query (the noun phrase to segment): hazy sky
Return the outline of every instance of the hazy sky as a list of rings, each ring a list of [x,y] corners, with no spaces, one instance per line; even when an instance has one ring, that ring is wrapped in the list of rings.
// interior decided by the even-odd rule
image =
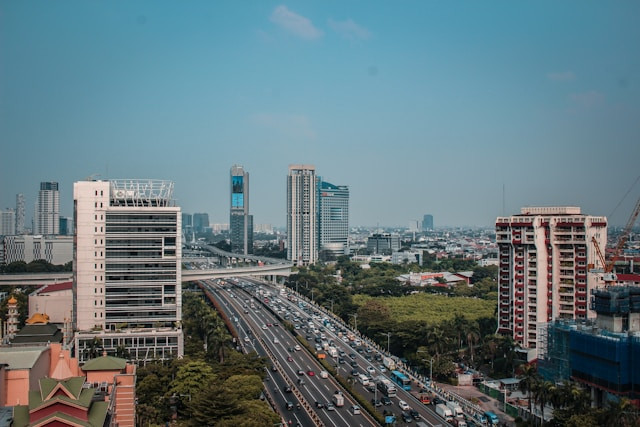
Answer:
[[[503,184],[507,215],[526,205],[578,205],[588,214],[611,215],[610,223],[624,224],[640,191],[637,183],[620,207],[614,210],[640,173],[640,2],[634,1],[343,1],[40,1],[0,0],[0,208],[15,207],[15,193],[25,193],[29,220],[40,181],[59,181],[61,188],[61,214],[72,216],[72,183],[95,173],[102,178],[162,178],[176,181],[176,197],[184,212],[208,212],[212,222],[228,222],[230,166],[241,163],[251,175],[250,205],[255,224],[285,225],[286,173],[289,164],[310,163],[328,182],[351,187],[351,225],[404,225],[430,212],[436,225],[492,225],[503,212]]]

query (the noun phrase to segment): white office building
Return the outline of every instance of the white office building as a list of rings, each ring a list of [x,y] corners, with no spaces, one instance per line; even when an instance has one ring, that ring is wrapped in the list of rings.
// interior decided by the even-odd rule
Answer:
[[[317,209],[317,177],[315,173],[315,166],[309,165],[290,165],[287,180],[287,259],[298,265],[305,265],[314,264],[318,258],[318,245],[317,240],[318,232]]]
[[[154,359],[166,359],[183,356],[183,336],[181,326],[181,213],[173,199],[173,182],[157,180],[112,180],[108,181],[83,181],[74,183],[74,220],[76,239],[74,251],[73,306],[73,327],[79,331],[75,337],[76,354],[81,362],[85,360],[97,343],[111,355],[124,348],[128,358],[142,362]]]
[[[59,234],[59,191],[57,182],[41,182],[37,200],[35,205],[34,226],[33,234],[38,235],[54,235]]]
[[[16,235],[16,230],[15,226],[16,222],[15,215],[15,211],[12,209],[6,209],[1,211],[0,212],[0,236],[12,235]]]

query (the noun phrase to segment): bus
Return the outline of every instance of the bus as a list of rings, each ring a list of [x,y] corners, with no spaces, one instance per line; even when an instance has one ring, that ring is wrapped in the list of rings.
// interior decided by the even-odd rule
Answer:
[[[377,388],[385,395],[390,398],[396,396],[396,388],[393,384],[393,383],[383,376],[379,376],[377,382]]]
[[[397,384],[402,388],[405,390],[410,391],[411,389],[411,381],[407,376],[400,372],[395,370],[391,372],[391,380]]]

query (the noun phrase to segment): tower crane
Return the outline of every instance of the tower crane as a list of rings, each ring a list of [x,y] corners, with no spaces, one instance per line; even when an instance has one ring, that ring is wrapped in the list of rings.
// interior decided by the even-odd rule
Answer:
[[[615,263],[620,257],[620,255],[628,239],[630,233],[640,213],[640,198],[639,198],[631,215],[618,240],[618,241],[608,262],[606,262],[604,255],[595,237],[592,237],[592,243],[594,244],[598,257],[603,268],[603,279],[607,287],[615,284],[617,277],[613,270]]]

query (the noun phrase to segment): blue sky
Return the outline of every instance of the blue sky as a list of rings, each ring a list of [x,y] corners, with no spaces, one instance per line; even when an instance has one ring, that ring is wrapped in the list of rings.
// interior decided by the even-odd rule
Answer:
[[[285,225],[286,176],[288,164],[315,164],[318,173],[331,183],[351,187],[351,225],[404,225],[431,212],[436,225],[492,225],[503,212],[503,184],[505,189],[505,213],[511,214],[528,205],[578,205],[588,214],[609,216],[612,224],[624,224],[640,191],[637,180],[640,166],[640,3],[633,1],[438,2],[434,1],[324,1],[320,2],[218,1],[61,1],[57,2],[0,0],[0,208],[15,207],[15,193],[25,193],[29,219],[40,181],[60,181],[62,214],[72,216],[72,183],[95,173],[104,178],[158,178],[175,180],[177,200],[185,212],[208,212],[212,222],[228,222],[230,166],[241,163],[251,175],[251,210],[256,224]],[[615,209],[630,187],[626,200]]]

